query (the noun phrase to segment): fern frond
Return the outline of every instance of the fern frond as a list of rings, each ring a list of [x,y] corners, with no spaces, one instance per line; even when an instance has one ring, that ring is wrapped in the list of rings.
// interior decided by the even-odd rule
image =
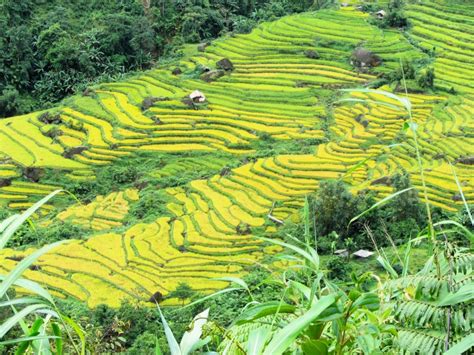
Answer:
[[[397,345],[403,352],[417,354],[439,354],[443,353],[444,347],[445,338],[444,334],[440,332],[423,330],[405,329],[400,329],[398,334]]]
[[[388,281],[384,286],[389,288],[393,290],[400,289],[405,289],[409,287],[416,287],[424,290],[432,295],[437,295],[441,289],[447,289],[448,283],[448,278],[442,278],[440,279],[434,275],[428,275],[418,274],[416,275],[411,275],[397,279]]]
[[[446,308],[441,308],[434,304],[427,302],[416,300],[404,300],[396,303],[395,310],[395,316],[398,321],[405,326],[414,327],[434,328],[445,327],[447,318],[446,313]]]
[[[455,273],[469,275],[467,274],[471,274],[474,268],[474,254],[455,254],[452,259],[452,263]]]
[[[403,327],[416,329],[418,328],[435,329],[442,330],[447,329],[449,307],[440,307],[433,303],[417,300],[402,300],[395,303],[395,317]],[[450,321],[451,331],[455,334],[462,334],[466,332],[470,332],[474,327],[473,307],[469,305],[463,305],[451,308],[451,323]]]

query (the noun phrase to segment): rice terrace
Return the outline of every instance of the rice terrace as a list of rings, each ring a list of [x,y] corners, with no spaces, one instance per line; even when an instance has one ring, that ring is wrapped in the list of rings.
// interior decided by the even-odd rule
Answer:
[[[225,298],[235,297],[225,288],[245,288],[254,269],[290,275],[298,261],[291,251],[311,245],[304,257],[319,251],[323,269],[332,274],[346,254],[355,276],[373,270],[372,288],[394,275],[419,277],[406,294],[416,299],[414,290],[422,278],[415,272],[432,267],[439,280],[447,280],[429,297],[417,301],[427,319],[408,320],[401,300],[396,301],[391,319],[399,336],[387,353],[442,353],[458,343],[467,354],[472,343],[473,241],[472,209],[474,197],[474,2],[461,0],[315,1],[306,10],[284,13],[257,22],[247,31],[224,31],[218,36],[180,43],[179,54],[158,61],[148,70],[136,70],[117,79],[93,83],[35,111],[0,118],[0,221],[0,275],[7,275],[36,251],[53,242],[59,243],[24,266],[21,278],[40,284],[59,303],[74,300],[93,312],[98,306],[117,310],[125,303],[166,312],[196,300],[222,291]],[[265,334],[260,353],[297,353],[312,354],[373,353],[357,334],[357,325],[349,330],[323,339],[331,327],[321,329],[321,338],[307,346],[308,335],[297,335],[284,348],[272,347],[277,336]],[[216,352],[234,354],[260,354],[246,350],[249,340],[230,328]],[[28,297],[33,290],[13,280],[0,293],[0,302],[16,297]],[[135,1],[151,22],[165,10],[165,1]],[[1,235],[16,222],[8,217],[33,207],[34,211],[9,241]],[[349,272],[335,281],[343,291],[369,292]],[[296,278],[323,303],[335,286],[315,286],[304,277]],[[296,311],[284,320],[278,311],[265,314],[268,325],[282,328],[302,315]],[[406,213],[419,202],[422,217],[417,230],[411,223],[419,217],[393,217],[385,207]],[[125,340],[114,348],[85,347],[88,353],[128,353],[131,346]],[[23,340],[32,353],[62,353],[52,339],[49,352],[36,349],[41,340]],[[334,211],[322,211],[330,204],[355,213],[345,220]],[[302,292],[302,286],[274,299],[294,308],[291,292]],[[408,270],[377,266],[376,255]],[[330,217],[342,225],[327,230],[317,224]],[[414,340],[417,328],[426,329],[432,340]],[[37,333],[16,331],[25,337],[49,334],[45,325]],[[441,300],[447,293],[465,297],[462,302]],[[373,214],[385,219],[379,228],[369,225]],[[0,353],[16,349],[1,338]],[[340,195],[358,202],[341,205],[335,199]],[[165,352],[169,333],[157,340]],[[122,323],[124,339],[134,325]],[[360,259],[350,255],[360,249],[367,254]],[[405,194],[418,202],[403,204]],[[408,269],[408,255],[413,250],[410,262],[420,263]],[[265,303],[253,295],[250,304]],[[288,290],[295,285],[283,276]],[[347,298],[334,296],[334,304]],[[383,352],[382,339],[375,347]],[[75,353],[75,345],[63,353]],[[72,345],[81,337],[71,336]],[[52,193],[42,204],[35,204]]]

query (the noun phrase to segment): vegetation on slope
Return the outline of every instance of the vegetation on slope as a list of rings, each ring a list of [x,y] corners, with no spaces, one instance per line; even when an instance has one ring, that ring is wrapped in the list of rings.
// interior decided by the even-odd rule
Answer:
[[[90,83],[117,80],[130,71],[149,69],[164,55],[168,57],[178,54],[180,47],[183,43],[195,43],[211,39],[230,31],[238,33],[247,32],[259,21],[273,19],[289,13],[305,11],[313,5],[313,1],[259,0],[228,0],[198,1],[192,0],[128,1],[87,1],[73,2],[60,0],[48,1],[21,1],[5,0],[0,3],[0,65],[3,69],[0,75],[0,117],[7,117],[45,108],[70,94],[82,92]]]
[[[474,190],[472,175],[472,85],[462,78],[472,74],[471,50],[460,30],[472,32],[472,7],[439,0],[417,3],[387,2],[388,15],[376,19],[377,6],[358,9],[353,6],[283,17],[278,21],[261,24],[249,34],[227,36],[210,44],[184,46],[183,57],[122,81],[92,86],[53,109],[0,121],[0,204],[10,211],[23,210],[59,187],[73,193],[78,200],[64,193],[38,209],[29,226],[23,225],[0,254],[2,274],[8,274],[43,246],[56,240],[73,239],[41,256],[23,275],[46,286],[54,296],[55,315],[72,315],[80,327],[58,324],[61,331],[75,330],[67,342],[73,353],[86,331],[88,348],[101,352],[146,353],[156,351],[156,344],[166,347],[160,331],[167,318],[176,333],[183,333],[190,319],[210,306],[213,323],[200,341],[210,349],[229,349],[238,354],[260,339],[262,352],[297,350],[335,353],[384,351],[437,353],[469,343],[472,278],[472,201]],[[344,249],[350,254],[360,248],[374,249],[384,272],[374,259],[364,263],[333,256],[335,249]],[[5,323],[9,338],[49,331],[40,311],[31,331]],[[206,103],[190,102],[188,96],[196,88],[206,95]],[[8,297],[24,297],[21,288],[9,289]],[[255,327],[260,328],[258,339],[245,335]],[[27,340],[20,346],[35,349],[38,343]],[[181,305],[205,297],[205,306],[198,301],[183,309]],[[232,64],[228,70],[220,69],[223,58]],[[59,344],[50,343],[51,351],[58,351]],[[1,318],[13,315],[7,307]],[[329,317],[320,317],[329,306]]]

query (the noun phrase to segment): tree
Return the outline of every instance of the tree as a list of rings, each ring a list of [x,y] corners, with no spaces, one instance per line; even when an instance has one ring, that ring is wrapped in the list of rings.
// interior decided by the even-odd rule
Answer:
[[[349,236],[348,224],[351,219],[358,214],[360,202],[360,199],[352,195],[348,190],[347,186],[340,180],[332,181],[321,181],[314,203],[315,222],[316,230],[316,235],[321,236],[326,236],[333,231],[343,238]]]
[[[168,294],[168,298],[177,298],[182,301],[182,305],[184,305],[185,300],[186,300],[192,297],[195,293],[195,292],[188,284],[184,282],[180,282],[177,286],[176,289]]]

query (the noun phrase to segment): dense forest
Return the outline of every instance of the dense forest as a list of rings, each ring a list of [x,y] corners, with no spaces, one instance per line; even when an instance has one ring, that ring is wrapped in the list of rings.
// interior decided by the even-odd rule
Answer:
[[[149,69],[162,59],[179,56],[180,46],[184,43],[199,43],[229,32],[248,33],[258,22],[276,19],[284,15],[322,6],[324,1],[300,0],[233,0],[211,1],[207,0],[113,1],[70,1],[2,0],[0,7],[0,117],[12,116],[48,107],[69,95],[82,92],[90,83],[117,80],[132,71]]]
[[[0,354],[259,355],[288,354],[471,354],[474,348],[474,168],[474,45],[474,3],[465,0],[0,0]]]

